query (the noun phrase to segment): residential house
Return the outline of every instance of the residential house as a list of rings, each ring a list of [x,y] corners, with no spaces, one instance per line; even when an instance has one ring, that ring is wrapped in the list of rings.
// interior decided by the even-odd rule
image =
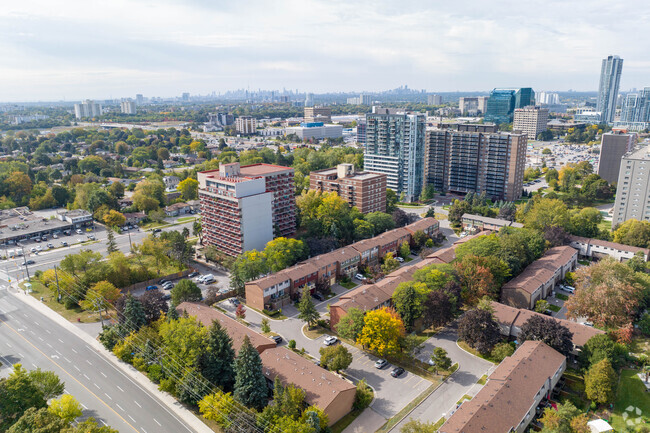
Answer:
[[[468,214],[464,214],[462,217],[462,226],[464,230],[471,229],[480,231],[485,230],[490,230],[497,231],[503,227],[511,227],[522,228],[523,224],[502,219],[486,217],[478,215]]]
[[[549,249],[542,257],[525,268],[523,272],[502,286],[501,293],[501,302],[512,307],[533,309],[537,301],[546,298],[565,277],[566,273],[576,268],[578,251],[570,246],[561,246]]]
[[[130,225],[139,224],[146,218],[146,214],[142,211],[140,212],[126,213],[122,214],[125,216],[125,224]]]
[[[168,217],[175,217],[181,215],[189,214],[191,209],[190,205],[186,203],[175,203],[165,207],[165,212]]]
[[[589,339],[605,332],[593,327],[584,325],[574,321],[550,317],[530,310],[511,307],[497,302],[492,302],[491,304],[494,312],[493,315],[495,319],[499,324],[502,335],[515,339],[517,338],[521,330],[522,325],[532,317],[538,316],[556,321],[566,328],[573,334],[572,339],[573,345],[572,356],[577,356],[582,348]]]
[[[474,398],[461,404],[438,430],[443,433],[523,433],[535,416],[536,408],[541,401],[549,398],[551,392],[558,382],[566,368],[566,357],[540,341],[525,341],[512,356],[505,358],[488,378],[487,382]]]
[[[620,262],[628,260],[634,257],[638,252],[642,253],[645,261],[648,261],[650,254],[650,249],[631,246],[602,240],[570,235],[569,238],[569,245],[574,248],[578,249],[580,257],[589,258],[594,258],[598,259],[609,256]]]
[[[259,309],[275,310],[291,303],[290,294],[291,280],[284,271],[279,273],[271,274],[261,278],[245,284],[246,301],[249,306]]]

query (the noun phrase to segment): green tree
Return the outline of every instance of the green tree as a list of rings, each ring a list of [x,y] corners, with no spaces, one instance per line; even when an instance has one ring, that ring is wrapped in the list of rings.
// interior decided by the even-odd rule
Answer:
[[[2,430],[8,433],[60,433],[67,427],[69,423],[53,414],[49,412],[47,408],[42,408],[38,409],[34,408],[28,408],[25,412],[8,430]]]
[[[111,195],[117,199],[123,198],[124,196],[125,189],[124,185],[120,182],[118,181],[114,181],[109,187],[109,191]]]
[[[543,198],[535,201],[529,212],[524,216],[524,223],[527,228],[531,228],[542,232],[551,227],[560,227],[566,229],[569,227],[569,213],[566,205],[561,201],[557,199],[549,199]]]
[[[628,354],[628,350],[625,345],[614,341],[606,334],[599,334],[590,338],[583,347],[580,353],[579,360],[581,365],[584,370],[588,370],[592,366],[605,359],[609,360],[615,370],[619,369],[624,365],[627,360]]]
[[[311,298],[310,293],[308,289],[304,289],[298,306],[298,318],[306,322],[309,328],[315,325],[317,321],[320,317],[320,313],[316,309],[314,304]]]
[[[613,369],[609,360],[605,358],[599,362],[591,366],[585,376],[585,393],[589,399],[601,404],[606,404],[614,401],[616,394],[617,377],[616,373]]]
[[[363,329],[364,323],[364,318],[365,312],[356,307],[351,307],[348,311],[346,315],[341,318],[335,326],[338,333],[341,337],[354,341],[356,341]]]
[[[359,240],[366,239],[373,237],[374,233],[374,226],[369,222],[358,218],[353,221],[354,227],[354,236],[355,240]]]
[[[248,407],[258,410],[262,410],[267,404],[268,390],[265,377],[262,371],[262,363],[258,352],[252,345],[246,335],[235,362],[235,369],[236,375],[234,389],[234,395],[236,399]]]
[[[112,428],[108,426],[99,426],[94,418],[90,417],[84,421],[78,423],[73,427],[72,427],[64,433],[119,433],[118,430]]]
[[[262,333],[269,333],[271,330],[271,328],[269,324],[269,320],[267,318],[263,318],[261,322],[261,329]]]
[[[534,311],[538,312],[539,313],[543,313],[547,310],[548,310],[550,305],[548,301],[541,299],[543,300],[538,300],[535,305]]]
[[[374,235],[378,235],[382,233],[395,227],[395,223],[391,215],[391,214],[380,212],[373,212],[366,214],[365,219],[369,223],[374,227]]]
[[[271,272],[277,272],[290,266],[307,257],[309,251],[303,241],[291,238],[279,237],[267,243],[263,252]]]
[[[392,299],[396,310],[400,315],[407,329],[412,329],[416,319],[422,316],[423,312],[423,306],[427,295],[428,289],[424,283],[418,282],[403,282],[398,285],[393,294]]]
[[[82,415],[82,408],[80,403],[70,394],[64,394],[58,399],[52,400],[48,409],[50,413],[62,419],[68,423],[70,423]]]
[[[355,399],[353,404],[353,408],[358,411],[360,411],[368,407],[371,403],[374,397],[374,393],[372,389],[367,383],[365,379],[362,379],[357,382],[356,388]]]
[[[107,252],[110,254],[118,251],[117,243],[116,242],[114,232],[109,228],[107,228]]]
[[[200,412],[206,419],[214,421],[225,431],[229,431],[233,421],[232,413],[239,410],[237,403],[231,393],[216,392],[218,393],[206,395],[198,404]]]
[[[38,368],[29,372],[29,377],[33,385],[37,387],[42,392],[44,400],[48,400],[60,396],[65,391],[65,385],[55,373],[51,371],[44,371]]]
[[[452,365],[452,360],[448,356],[448,354],[446,350],[440,347],[435,347],[431,358],[435,364],[436,374],[440,370],[448,371]]]
[[[205,348],[198,357],[197,364],[200,372],[210,383],[227,392],[232,391],[235,381],[235,352],[232,346],[232,340],[228,334],[221,326],[218,321],[214,321],[208,331],[205,343]]]
[[[346,347],[341,344],[322,348],[319,349],[321,367],[325,368],[329,370],[338,372],[347,368],[351,363],[353,359],[352,355]]]
[[[400,265],[399,260],[398,262],[396,258],[395,259],[392,252],[387,254],[384,258],[384,262],[381,267],[381,269],[384,274],[388,274],[392,272],[400,267]]]
[[[173,305],[178,305],[184,302],[197,302],[201,300],[202,296],[201,289],[192,281],[188,279],[183,279],[174,286],[171,291],[171,300]]]
[[[139,330],[142,326],[146,325],[146,316],[142,305],[140,301],[129,293],[126,297],[125,304],[122,316],[122,320],[127,329]]]
[[[438,429],[435,424],[436,423],[431,423],[418,420],[419,419],[412,418],[400,429],[400,433],[435,433]]]
[[[181,192],[181,196],[185,201],[197,199],[198,195],[198,180],[191,178],[187,178],[180,182],[177,187],[177,190]]]
[[[405,241],[405,242],[402,243],[400,247],[399,254],[402,258],[406,259],[410,254],[411,252],[410,248],[409,243]]]
[[[493,317],[491,312],[479,309],[475,309],[467,312],[463,315],[459,321],[458,332],[459,338],[482,353],[489,353],[498,342],[502,339],[499,326]]]
[[[107,226],[112,227],[117,227],[125,225],[126,220],[125,216],[120,212],[111,209],[105,214],[103,219]]]
[[[239,295],[244,295],[245,283],[258,278],[262,275],[269,272],[269,267],[267,263],[266,257],[263,253],[253,249],[245,252],[237,257],[232,266],[231,271],[231,278],[230,285],[232,289],[236,290]]]
[[[96,311],[107,310],[121,295],[121,291],[108,281],[100,281],[93,285],[87,292],[84,300],[79,303],[85,310]]]
[[[33,408],[37,410],[46,406],[46,401],[41,390],[34,385],[27,371],[19,364],[14,364],[14,368],[9,377],[0,379],[0,431],[5,431],[19,419],[29,408]]]
[[[193,315],[188,317],[181,317],[177,320],[160,323],[159,333],[167,354],[174,357],[175,362],[185,367],[190,367],[194,366],[198,357],[202,354],[205,349],[205,343],[208,331]]]
[[[639,221],[635,219],[630,219],[617,227],[613,234],[614,242],[644,248],[650,248],[650,222],[644,221]]]
[[[491,357],[499,362],[500,362],[507,357],[512,355],[515,350],[513,346],[509,343],[503,342],[504,343],[499,343],[495,345],[491,352]]]
[[[392,189],[388,188],[386,190],[386,211],[388,214],[392,214],[397,208],[398,197],[396,193]]]

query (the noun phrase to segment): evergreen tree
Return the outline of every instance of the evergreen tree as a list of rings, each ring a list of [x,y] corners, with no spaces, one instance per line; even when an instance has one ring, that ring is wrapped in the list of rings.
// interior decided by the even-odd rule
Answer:
[[[167,315],[167,319],[168,321],[175,320],[179,319],[179,315],[177,309],[176,310],[176,305],[172,302],[171,307],[170,305],[169,311]]]
[[[118,251],[118,249],[113,230],[111,228],[107,227],[107,250],[109,254],[113,253]]]
[[[123,323],[126,325],[129,332],[131,331],[131,328],[138,330],[143,326],[146,325],[146,317],[145,312],[141,303],[137,298],[135,298],[129,293],[126,299],[123,314]]]
[[[249,407],[257,410],[261,410],[267,405],[268,391],[265,377],[262,371],[262,363],[259,354],[250,342],[248,336],[245,336],[235,363],[235,369],[236,375],[234,389],[234,395],[237,400]]]
[[[200,355],[197,363],[200,373],[209,381],[221,389],[225,392],[231,392],[235,382],[235,352],[232,347],[232,339],[221,326],[218,321],[214,321],[210,327],[206,340],[206,348]]]
[[[305,289],[300,300],[298,307],[299,315],[298,313],[298,318],[306,322],[310,328],[312,327],[320,317],[320,315],[316,309],[314,304],[311,298],[309,290]]]

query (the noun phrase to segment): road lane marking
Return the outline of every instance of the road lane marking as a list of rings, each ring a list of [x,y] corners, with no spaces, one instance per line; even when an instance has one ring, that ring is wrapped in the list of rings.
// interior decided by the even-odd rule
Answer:
[[[93,382],[93,385],[99,389],[101,389],[97,384]]]
[[[36,364],[32,363],[32,365],[35,367],[33,368],[38,368]]]
[[[81,405],[84,409],[84,410],[88,410],[88,407],[86,406],[82,403],[80,403]]]
[[[130,415],[128,415],[131,420],[135,423],[137,421]]]
[[[100,373],[104,378],[108,378],[107,377],[104,373],[100,371]]]
[[[12,348],[12,346],[8,343],[6,343],[8,347]]]
[[[48,347],[53,348],[53,346],[51,344],[47,343],[46,343]]]
[[[76,354],[79,353],[73,348],[70,349]]]
[[[124,411],[124,410],[120,405],[116,403],[116,405],[120,410]]]
[[[92,366],[92,363],[87,359],[86,358],[86,362],[90,365]]]
[[[22,353],[18,353],[19,357],[21,358],[25,358],[25,357]]]
[[[62,357],[69,363],[72,362],[66,357]]]
[[[51,334],[51,331],[47,329],[44,330],[49,334]]]
[[[37,325],[38,326],[40,326],[38,322],[34,321],[33,323]]]
[[[162,426],[155,418],[151,418],[160,426]]]
[[[118,385],[115,386],[122,392],[124,392],[124,390]]]
[[[106,392],[105,394],[108,398],[112,400],[112,399]]]
[[[138,402],[134,400],[135,403],[138,407],[142,408],[142,407]]]
[[[58,341],[63,344],[64,343],[59,337]]]
[[[83,376],[88,380],[90,380],[90,379],[84,372]]]
[[[62,355],[59,351],[55,349],[55,351],[58,355],[62,356]]]
[[[81,372],[81,371],[76,365],[72,366],[78,371]]]
[[[141,426],[141,429],[143,433],[147,433],[147,431],[143,428]]]

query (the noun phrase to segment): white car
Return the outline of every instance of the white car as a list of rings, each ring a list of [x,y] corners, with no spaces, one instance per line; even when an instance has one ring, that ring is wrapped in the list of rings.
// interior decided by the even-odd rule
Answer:
[[[338,340],[337,337],[333,336],[329,336],[324,339],[324,343],[327,347],[328,346],[335,344]]]
[[[401,263],[405,262],[404,261],[404,258],[398,256],[397,258],[396,256],[396,260]]]
[[[575,292],[575,288],[571,286],[568,286],[568,285],[564,287],[564,290],[568,292],[569,293],[574,294]]]
[[[362,281],[366,280],[366,278],[361,274],[357,274],[356,273],[355,278]]]

